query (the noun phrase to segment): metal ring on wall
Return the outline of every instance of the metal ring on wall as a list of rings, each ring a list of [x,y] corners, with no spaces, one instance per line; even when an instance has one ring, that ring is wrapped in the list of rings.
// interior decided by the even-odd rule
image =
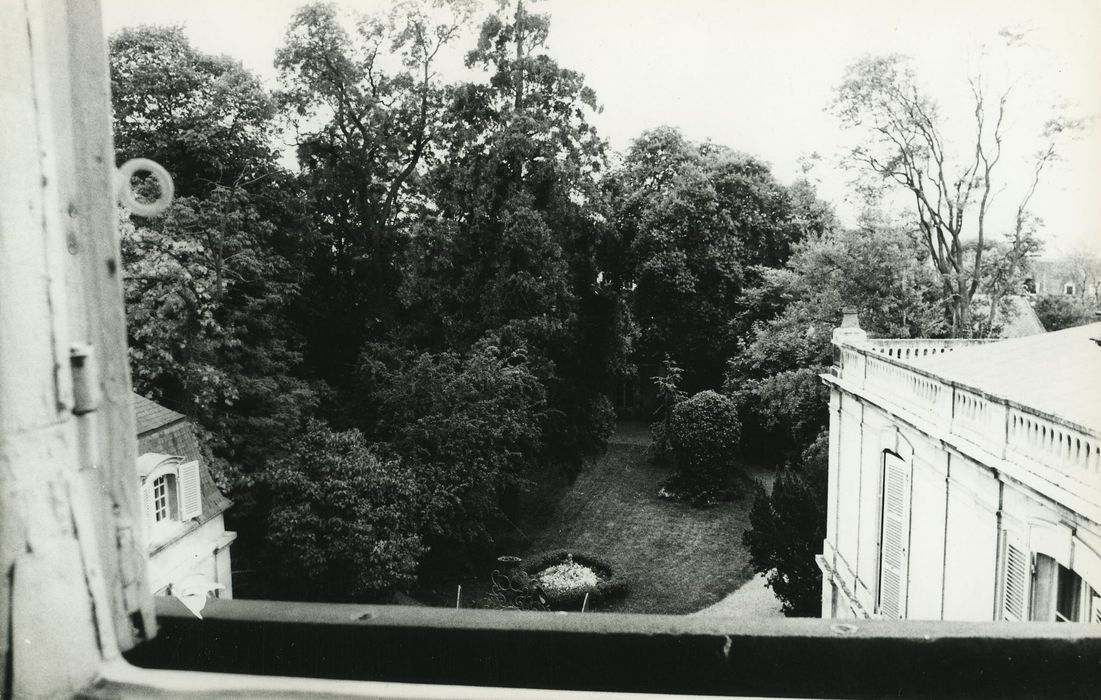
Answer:
[[[136,158],[127,161],[118,168],[118,196],[123,205],[136,215],[146,217],[156,216],[164,212],[172,203],[174,192],[174,185],[171,177],[164,167],[149,158]],[[160,189],[160,194],[156,200],[148,203],[139,202],[131,186],[131,179],[136,173],[147,172],[155,178]]]

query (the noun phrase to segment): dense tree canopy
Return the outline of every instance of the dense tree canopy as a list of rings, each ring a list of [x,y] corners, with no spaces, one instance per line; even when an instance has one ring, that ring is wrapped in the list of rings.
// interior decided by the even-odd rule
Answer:
[[[743,289],[756,280],[756,266],[781,266],[787,259],[794,243],[829,226],[832,216],[804,186],[789,189],[776,182],[766,166],[753,158],[710,143],[692,144],[675,129],[665,127],[644,133],[631,146],[611,185],[615,196],[614,215],[624,262],[615,271],[623,284],[633,288],[633,306],[639,328],[638,361],[655,366],[667,353],[685,372],[685,388],[689,391],[718,387],[726,360],[734,354],[740,329],[736,321]]]
[[[427,175],[430,197],[416,226],[403,296],[414,321],[405,334],[413,342],[431,348],[467,348],[491,331],[523,342],[530,349],[532,366],[547,388],[546,441],[560,459],[575,460],[577,455],[601,448],[611,428],[611,407],[607,397],[622,363],[621,297],[615,288],[600,285],[597,252],[605,230],[600,217],[600,200],[594,177],[605,169],[604,144],[587,118],[596,107],[595,96],[578,73],[558,66],[544,51],[548,20],[518,4],[511,15],[491,15],[483,24],[476,48],[468,54],[467,65],[487,71],[488,82],[455,86],[439,139],[440,159]]]
[[[294,450],[274,462],[263,478],[271,496],[266,555],[274,579],[274,591],[282,597],[345,601],[377,599],[381,593],[409,585],[415,580],[418,557],[425,551],[419,535],[421,488],[415,473],[399,460],[383,459],[373,452],[362,434],[355,431],[338,433],[319,423],[311,422],[296,442]]]
[[[855,306],[873,336],[942,336],[960,328],[960,299],[986,293],[995,303],[1021,284],[1038,223],[1025,206],[1054,150],[1047,151],[1004,243],[953,244],[969,203],[985,200],[994,155],[980,136],[978,159],[942,211],[923,208],[913,228],[868,216],[855,228],[841,228],[808,181],[781,184],[762,160],[717,144],[692,142],[670,126],[645,131],[615,160],[592,123],[599,106],[583,75],[558,63],[548,50],[549,21],[522,0],[503,1],[477,27],[465,0],[402,0],[386,16],[348,16],[321,2],[296,10],[275,61],[280,87],[272,92],[235,61],[195,50],[179,28],[143,27],[122,32],[111,40],[112,83],[119,157],[152,156],[171,171],[180,197],[162,219],[124,216],[122,245],[134,382],[139,391],[189,415],[202,427],[235,506],[230,516],[241,536],[234,554],[259,572],[258,594],[359,601],[492,560],[495,536],[515,518],[528,478],[560,469],[571,475],[604,448],[617,416],[611,399],[630,377],[656,378],[661,459],[675,452],[705,494],[733,450],[790,463],[771,494],[758,495],[746,543],[791,613],[809,612],[818,593],[812,554],[821,539],[825,391],[818,376],[830,363],[830,335],[842,306]],[[913,91],[898,63],[888,60],[858,65],[840,91],[843,117],[899,119],[911,151],[886,158],[869,148],[856,154],[920,198],[941,152],[931,103]],[[449,85],[437,73],[443,54],[466,46],[467,80]],[[280,164],[276,135],[292,139],[299,166],[291,173]]]
[[[599,105],[581,74],[559,65],[545,50],[550,22],[518,1],[485,18],[466,63],[483,78],[458,85],[445,85],[434,72],[438,54],[459,38],[471,8],[465,3],[398,3],[388,17],[350,18],[319,2],[298,9],[276,58],[281,89],[273,96],[235,62],[192,49],[179,29],[131,29],[112,40],[112,62],[120,153],[156,157],[174,174],[182,195],[167,217],[124,225],[124,251],[136,386],[188,414],[205,428],[237,502],[244,556],[266,566],[334,568],[348,597],[410,583],[415,562],[430,561],[433,570],[488,554],[494,528],[513,513],[526,468],[578,467],[583,458],[602,450],[615,420],[610,396],[634,361],[672,356],[698,384],[717,387],[724,363],[736,349],[744,287],[761,279],[757,268],[783,264],[796,242],[827,227],[831,217],[806,186],[784,187],[755,159],[709,143],[693,145],[669,128],[643,134],[617,172],[609,173],[606,146],[590,122]],[[417,517],[380,528],[361,520],[371,502],[324,497],[326,485],[361,484],[401,472],[418,482]],[[321,543],[311,523],[330,510],[345,519],[350,537],[402,543],[385,562],[362,558],[351,541]],[[283,172],[272,148],[277,113],[295,137],[300,173]],[[317,497],[297,510],[285,499],[294,488],[309,488]],[[355,579],[349,561],[375,569]],[[334,433],[321,419],[361,432]],[[320,452],[304,462],[302,444]]]
[[[217,186],[236,187],[272,173],[275,156],[271,141],[274,131],[275,104],[258,79],[230,57],[204,54],[190,45],[181,27],[143,27],[124,29],[110,39],[111,86],[116,151],[120,162],[142,156],[170,166],[177,194],[185,196],[204,194]]]
[[[308,359],[313,370],[342,390],[364,342],[381,339],[392,327],[398,308],[393,302],[401,280],[400,260],[410,235],[404,223],[412,202],[424,197],[419,182],[439,129],[446,91],[435,75],[433,64],[440,49],[454,38],[463,17],[463,7],[455,3],[455,12],[436,19],[423,3],[400,3],[389,18],[358,17],[352,34],[332,4],[306,4],[295,13],[275,62],[283,87],[279,101],[296,134],[298,159],[311,209],[315,233],[306,263],[312,279],[300,308],[303,331],[308,339]]]
[[[762,284],[746,292],[748,312],[760,317],[727,369],[726,389],[743,401],[743,415],[765,431],[753,431],[760,443],[751,447],[775,451],[775,444],[790,444],[795,455],[813,440],[826,421],[826,389],[817,376],[831,365],[831,331],[839,324],[841,308],[850,307],[859,311],[862,328],[877,337],[940,337],[947,333],[938,281],[924,261],[924,254],[911,234],[869,214],[859,228],[834,230],[801,242],[784,268],[760,269]]]
[[[254,77],[229,58],[208,56],[189,46],[180,28],[145,27],[122,32],[111,40],[112,95],[116,118],[116,145],[120,156],[154,157],[170,170],[180,195],[165,216],[154,220],[126,217],[121,228],[132,367],[135,388],[196,419],[208,432],[219,463],[252,472],[262,466],[269,455],[317,404],[316,389],[300,374],[301,346],[286,313],[302,290],[296,266],[299,233],[303,227],[298,188],[277,166],[268,140],[274,128],[273,102]]]
[[[360,380],[365,405],[377,415],[375,436],[412,468],[425,495],[423,539],[434,547],[437,562],[461,564],[469,560],[469,553],[481,554],[491,541],[491,528],[502,514],[502,497],[517,488],[525,465],[536,459],[542,446],[541,415],[544,408],[544,389],[529,367],[524,347],[504,348],[496,338],[486,338],[467,353],[418,353],[381,346],[367,346],[361,359]]]

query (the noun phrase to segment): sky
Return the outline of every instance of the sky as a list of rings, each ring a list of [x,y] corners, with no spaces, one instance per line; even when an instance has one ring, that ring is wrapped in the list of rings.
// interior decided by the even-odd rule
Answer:
[[[534,7],[552,18],[548,52],[562,65],[583,73],[604,109],[592,119],[613,148],[623,150],[644,130],[662,125],[677,126],[692,140],[712,140],[768,161],[779,180],[789,182],[801,174],[800,163],[812,153],[820,156],[809,176],[846,221],[852,221],[858,209],[844,155],[852,141],[827,109],[848,65],[865,55],[895,53],[909,55],[917,74],[948,120],[944,131],[964,145],[971,126],[967,76],[980,68],[993,85],[1012,85],[1002,176],[1007,185],[997,198],[991,220],[997,230],[1007,228],[1028,175],[1040,125],[1057,107],[1070,116],[1101,117],[1101,0],[906,0],[545,0]],[[103,0],[105,29],[110,32],[135,24],[182,24],[191,41],[203,51],[229,54],[274,85],[273,57],[299,0]],[[1043,180],[1031,207],[1044,221],[1047,257],[1085,247],[1101,251],[1101,118],[1081,138],[1062,147],[1062,157]],[[471,45],[471,38],[444,60],[440,73],[451,79],[466,77],[460,57]],[[1025,34],[1025,44],[1005,58],[996,49],[1001,28]],[[358,12],[387,8],[386,0],[336,3]],[[497,3],[485,0],[486,13]]]

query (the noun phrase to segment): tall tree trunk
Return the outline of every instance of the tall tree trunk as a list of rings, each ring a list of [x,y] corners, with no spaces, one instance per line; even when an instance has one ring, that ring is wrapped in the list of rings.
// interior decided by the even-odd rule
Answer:
[[[515,14],[516,50],[516,72],[514,102],[514,109],[518,115],[521,111],[523,103],[524,79],[524,69],[522,65],[524,54],[523,0],[517,0],[517,6]]]
[[[513,119],[518,119],[523,108],[524,76],[524,33],[523,0],[518,0],[514,20],[516,45],[514,91],[514,112]],[[512,162],[513,182],[514,187],[517,192],[522,188],[523,178],[523,161],[519,155],[515,155]]]
[[[969,286],[966,280],[961,277],[957,282],[957,296],[956,300],[958,325],[953,334],[956,337],[970,337],[972,333],[971,324],[971,295]]]

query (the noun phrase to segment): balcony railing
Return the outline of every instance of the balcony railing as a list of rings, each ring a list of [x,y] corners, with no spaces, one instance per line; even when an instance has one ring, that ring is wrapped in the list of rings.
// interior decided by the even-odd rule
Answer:
[[[901,415],[910,417],[943,433],[965,440],[997,460],[1004,460],[1019,465],[1035,476],[1069,493],[1084,497],[1093,505],[1101,507],[1101,433],[957,382],[947,381],[930,372],[907,363],[907,359],[950,350],[977,341],[913,340],[873,341],[856,344],[842,343],[839,349],[839,366],[834,368],[834,375],[847,387],[862,392]]]
[[[1043,696],[1094,697],[1101,677],[1101,638],[1087,625],[862,621],[838,621],[814,619],[750,620],[716,617],[591,613],[571,614],[230,600],[210,600],[200,621],[173,599],[157,600],[159,635],[126,655],[130,662],[144,668],[370,681],[418,685],[388,688],[389,697],[463,697],[463,692],[431,693],[432,686],[473,687],[476,697],[501,697],[493,688],[619,692],[782,697],[929,697],[1010,698]]]
[[[999,339],[932,339],[918,338],[916,339],[872,339],[867,341],[867,348],[873,352],[893,358],[907,360],[925,356],[949,352],[962,347],[993,342]]]

